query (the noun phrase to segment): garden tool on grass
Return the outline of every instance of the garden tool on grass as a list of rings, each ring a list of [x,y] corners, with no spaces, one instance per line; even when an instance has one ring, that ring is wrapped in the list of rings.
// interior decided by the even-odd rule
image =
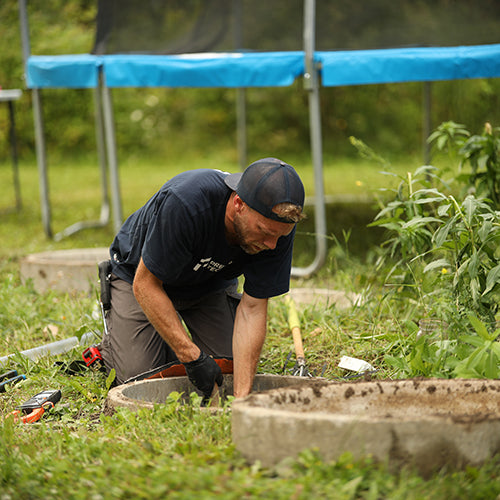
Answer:
[[[31,423],[39,420],[45,412],[50,411],[61,398],[61,390],[46,390],[37,394],[21,405],[20,407],[6,416],[13,418],[15,422]]]
[[[292,332],[296,357],[296,363],[292,370],[292,375],[304,377],[314,377],[309,371],[306,364],[300,328],[300,324],[294,301],[289,294],[285,299],[288,306],[288,318],[289,326]]]
[[[26,376],[22,374],[20,376],[16,370],[10,370],[0,375],[0,393],[6,392],[6,386],[10,385],[14,385],[22,380],[26,380]]]

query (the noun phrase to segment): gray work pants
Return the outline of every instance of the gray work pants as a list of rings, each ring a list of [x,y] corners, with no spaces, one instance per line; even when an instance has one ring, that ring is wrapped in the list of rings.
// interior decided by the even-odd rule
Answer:
[[[131,285],[118,277],[111,275],[111,308],[106,318],[109,335],[104,335],[100,348],[108,373],[113,367],[116,372],[116,383],[120,384],[137,375],[162,366],[177,359],[174,352],[156,331],[149,321],[135,298]],[[174,307],[184,322],[194,343],[207,354],[219,357],[232,357],[232,339],[235,314],[240,298],[235,286],[229,289],[216,292],[195,300],[172,300]]]

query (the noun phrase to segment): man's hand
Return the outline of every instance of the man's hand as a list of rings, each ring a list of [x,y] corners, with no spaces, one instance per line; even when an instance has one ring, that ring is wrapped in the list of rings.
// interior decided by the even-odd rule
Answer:
[[[201,351],[198,359],[194,361],[182,363],[185,367],[188,377],[192,384],[204,394],[204,403],[211,397],[215,382],[220,386],[223,382],[223,378],[221,369],[214,360],[202,351]]]

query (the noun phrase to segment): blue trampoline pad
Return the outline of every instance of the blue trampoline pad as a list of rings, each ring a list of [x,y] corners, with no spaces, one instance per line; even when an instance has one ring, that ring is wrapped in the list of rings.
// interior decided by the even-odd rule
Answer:
[[[303,51],[289,52],[225,53],[209,53],[174,55],[110,55],[98,56],[87,54],[48,56],[31,56],[27,63],[27,88],[91,88],[97,86],[99,69],[103,67],[108,87],[261,87],[288,86],[305,72]],[[414,81],[427,81],[500,77],[500,44],[492,45],[343,51],[317,51],[314,58],[322,65],[322,86],[333,86]]]
[[[222,53],[208,53],[173,55],[111,55],[103,56],[104,71],[106,78],[106,84],[110,87],[246,87],[289,86],[304,70],[304,52]]]
[[[75,55],[39,56],[30,56],[27,61],[26,70],[27,84],[28,88],[92,88],[97,87],[99,66],[102,64],[101,57],[88,54],[77,54]]]
[[[392,49],[343,51],[319,51],[315,53],[315,59],[322,64],[322,86],[333,86],[415,81],[429,81],[496,77],[500,76],[500,43],[491,45]]]
[[[304,53],[300,51],[292,52],[238,53],[211,53],[172,55],[108,55],[100,56],[88,55],[32,56],[28,59],[27,70],[28,88],[89,88],[97,86],[99,67],[103,68],[107,86],[112,87],[244,87],[289,86],[304,70]]]

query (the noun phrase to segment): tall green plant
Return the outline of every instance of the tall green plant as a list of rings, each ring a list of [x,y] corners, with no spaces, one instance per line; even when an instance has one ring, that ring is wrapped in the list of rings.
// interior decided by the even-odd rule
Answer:
[[[373,224],[387,228],[390,235],[386,242],[392,257],[399,256],[398,266],[402,267],[419,263],[424,266],[423,273],[435,273],[436,279],[444,274],[452,278],[448,281],[456,301],[456,307],[461,312],[472,311],[492,326],[499,306],[500,291],[500,212],[494,210],[488,201],[469,195],[461,202],[457,201],[454,196],[429,186],[429,175],[435,180],[439,180],[430,167],[420,167],[413,175],[408,174],[405,184],[398,189],[396,199],[390,202],[378,214]],[[415,190],[417,184],[424,187]]]
[[[438,228],[433,235],[431,253],[437,257],[425,267],[424,272],[432,272],[436,270],[449,269],[453,277],[452,286],[458,306],[474,312],[491,326],[495,324],[495,316],[499,309],[500,289],[500,212],[494,210],[486,200],[478,199],[471,195],[467,196],[463,202],[459,204],[452,195],[443,198],[437,209],[440,220]]]
[[[385,227],[388,231],[388,237],[383,245],[388,251],[387,255],[396,262],[388,276],[389,279],[399,274],[401,283],[414,288],[420,298],[424,298],[423,284],[440,287],[447,286],[451,291],[455,301],[454,308],[462,317],[467,312],[472,312],[492,327],[499,307],[500,291],[500,212],[495,210],[495,204],[489,199],[467,195],[462,201],[453,195],[452,185],[442,179],[437,168],[430,166],[423,166],[401,178],[398,187],[392,191],[393,198],[385,204],[371,225]],[[430,137],[440,149],[457,150],[459,155],[471,150],[477,164],[496,165],[496,138],[491,127],[481,140],[470,136],[464,127],[453,122],[446,122]],[[351,138],[351,142],[365,158],[370,157],[381,164],[385,162],[360,140]],[[471,147],[478,142],[489,145],[481,149]],[[492,185],[496,184],[491,173]]]
[[[500,127],[493,128],[490,123],[486,123],[481,134],[471,135],[464,126],[453,122],[445,122],[438,127],[429,138],[429,142],[433,143],[437,151],[447,151],[452,159],[455,159],[458,163],[457,167],[458,171],[457,180],[463,184],[466,192],[474,192],[476,196],[491,199],[496,208],[500,208]]]

